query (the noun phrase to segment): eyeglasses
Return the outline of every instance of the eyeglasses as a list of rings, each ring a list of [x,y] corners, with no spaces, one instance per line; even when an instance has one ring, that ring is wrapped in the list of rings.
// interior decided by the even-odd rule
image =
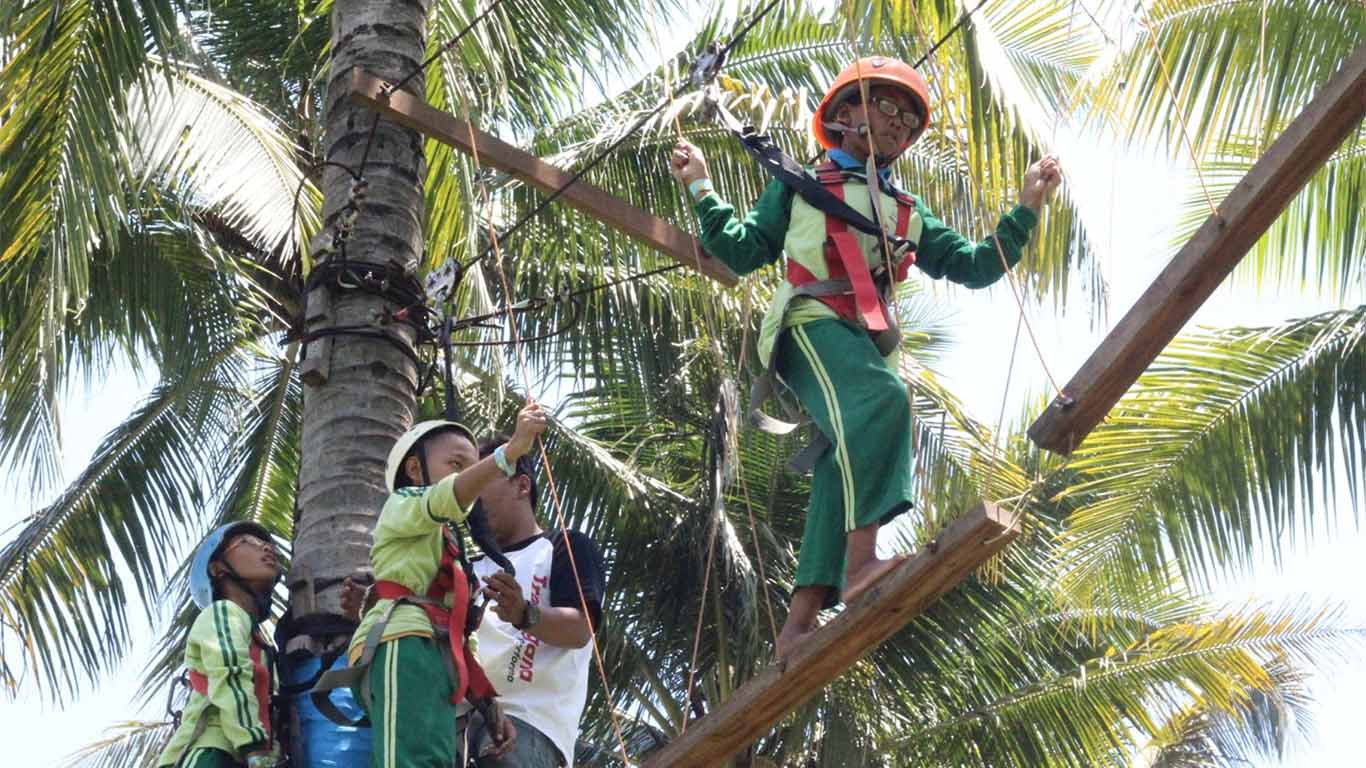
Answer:
[[[921,119],[918,113],[913,109],[905,109],[901,107],[893,100],[883,97],[875,97],[870,100],[878,111],[889,118],[898,119],[913,130],[919,128],[921,124]]]
[[[257,549],[273,551],[275,550],[274,544],[249,534],[236,536],[224,551],[229,551],[244,543],[248,544]]]

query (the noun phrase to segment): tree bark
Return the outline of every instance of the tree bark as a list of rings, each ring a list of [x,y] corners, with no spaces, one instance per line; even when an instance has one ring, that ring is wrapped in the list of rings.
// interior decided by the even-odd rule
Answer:
[[[388,450],[413,421],[418,370],[403,352],[383,339],[344,334],[311,341],[304,365],[306,371],[300,480],[292,566],[289,582],[292,615],[339,612],[339,579],[368,567],[372,529],[386,495],[383,472]],[[325,159],[358,171],[374,114],[348,101],[351,72],[356,66],[396,83],[420,64],[426,47],[425,27],[430,0],[336,0],[332,17],[332,65],[325,111]],[[415,275],[423,249],[424,204],[422,182],[425,169],[420,134],[383,119],[379,124],[363,173],[369,187],[345,250],[347,260],[399,265]],[[399,308],[374,295],[323,286],[307,296],[306,326],[309,331],[335,326],[365,325],[384,330],[412,347],[414,331],[401,323],[380,326],[377,317]],[[330,240],[351,200],[352,178],[345,170],[328,166],[323,173],[323,230],[318,242]],[[418,75],[404,89],[421,96],[425,79]]]

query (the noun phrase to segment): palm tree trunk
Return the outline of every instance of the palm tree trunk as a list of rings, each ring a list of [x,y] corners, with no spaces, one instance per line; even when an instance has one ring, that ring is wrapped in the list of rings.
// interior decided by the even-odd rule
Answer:
[[[293,616],[339,612],[339,590],[328,583],[367,567],[372,530],[385,496],[383,470],[388,449],[413,420],[418,373],[413,362],[396,346],[381,339],[357,335],[341,335],[312,340],[304,367],[306,378],[300,479],[290,590]],[[325,159],[359,171],[374,113],[347,102],[351,71],[355,66],[395,83],[420,64],[426,46],[425,27],[429,0],[336,0],[332,21],[332,68],[326,107]],[[363,173],[370,185],[344,252],[347,260],[399,265],[414,274],[423,250],[423,175],[425,171],[420,134],[383,120],[379,125]],[[363,325],[386,331],[412,347],[413,329],[398,323],[380,326],[376,318],[397,308],[375,295],[325,285],[308,295],[308,328]],[[326,167],[323,174],[324,228],[320,239],[330,240],[351,198],[352,178],[341,168]],[[418,75],[404,89],[422,95],[425,79]]]

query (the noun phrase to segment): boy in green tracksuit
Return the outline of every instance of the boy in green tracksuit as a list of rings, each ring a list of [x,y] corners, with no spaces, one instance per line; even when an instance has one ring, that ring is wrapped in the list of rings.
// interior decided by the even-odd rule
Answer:
[[[760,357],[794,394],[831,446],[816,461],[791,608],[776,645],[781,658],[815,628],[818,612],[834,593],[851,602],[899,562],[876,557],[877,529],[914,504],[909,393],[894,368],[897,333],[888,305],[894,286],[913,264],[932,277],[948,279],[971,288],[986,287],[1004,275],[1001,255],[1011,267],[1018,262],[1044,203],[1062,179],[1056,158],[1048,155],[1027,169],[1019,204],[1000,219],[993,236],[974,244],[946,226],[921,202],[891,186],[889,164],[919,137],[930,121],[928,86],[912,67],[894,59],[871,57],[856,61],[839,74],[816,111],[812,129],[829,158],[810,172],[826,191],[878,225],[889,237],[856,232],[847,221],[821,211],[780,181],[772,181],[744,219],[714,192],[699,148],[681,140],[672,151],[671,171],[693,198],[704,248],[741,275],[786,257],[786,278],[765,318],[759,340]],[[878,175],[877,193],[869,189],[868,166]]]
[[[273,736],[270,701],[274,689],[273,650],[257,624],[268,616],[272,592],[280,574],[276,551],[269,532],[253,522],[227,524],[210,534],[196,552],[190,575],[192,598],[201,610],[190,631],[185,658],[191,692],[173,736],[156,764],[184,768],[272,768],[278,761],[278,748]]]
[[[492,754],[504,754],[512,748],[516,731],[492,701],[496,694],[468,647],[466,613],[470,593],[457,539],[449,526],[469,519],[471,506],[489,481],[515,467],[517,459],[526,454],[547,425],[544,412],[534,403],[521,410],[514,436],[497,454],[481,460],[472,434],[466,427],[451,421],[423,421],[405,433],[391,450],[385,476],[390,492],[374,531],[371,559],[375,581],[348,653],[352,667],[369,667],[359,697],[366,705],[373,729],[373,768],[448,768],[457,762],[457,704],[464,699],[481,709],[491,734]]]

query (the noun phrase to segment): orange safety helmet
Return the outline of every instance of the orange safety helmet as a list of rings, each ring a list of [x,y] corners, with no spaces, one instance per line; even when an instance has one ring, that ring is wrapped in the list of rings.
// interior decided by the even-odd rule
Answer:
[[[921,126],[911,136],[907,143],[896,151],[892,157],[899,155],[919,138],[930,123],[929,93],[926,81],[913,67],[899,60],[880,56],[860,58],[840,72],[827,92],[814,114],[812,130],[819,144],[826,149],[840,147],[839,135],[826,127],[826,114],[827,109],[844,101],[860,89],[860,78],[870,87],[876,84],[885,84],[897,87],[908,93],[921,112]]]

